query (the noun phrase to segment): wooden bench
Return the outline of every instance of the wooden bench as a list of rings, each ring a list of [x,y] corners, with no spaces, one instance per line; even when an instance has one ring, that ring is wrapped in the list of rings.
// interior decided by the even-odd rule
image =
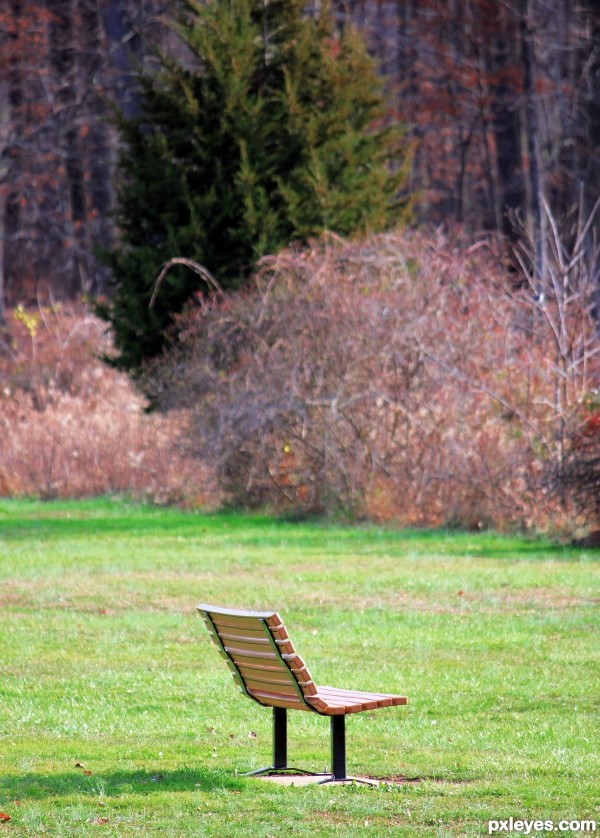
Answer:
[[[227,662],[235,680],[243,693],[261,705],[273,708],[273,765],[251,774],[298,771],[287,766],[287,709],[315,712],[331,718],[331,774],[323,782],[350,780],[346,774],[345,719],[346,714],[406,704],[408,699],[403,696],[332,688],[315,684],[303,660],[297,653],[279,616],[273,611],[258,612],[233,610],[202,604],[197,609],[204,619],[211,637]]]

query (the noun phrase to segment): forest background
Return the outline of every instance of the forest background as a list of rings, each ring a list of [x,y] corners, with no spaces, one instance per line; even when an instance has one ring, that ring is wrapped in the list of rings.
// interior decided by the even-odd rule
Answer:
[[[356,24],[385,75],[388,100],[413,146],[409,186],[419,231],[356,244],[327,240],[304,252],[279,255],[258,277],[259,299],[232,309],[238,327],[248,329],[249,311],[265,330],[250,369],[271,370],[270,392],[282,397],[266,406],[246,368],[238,367],[234,378],[187,362],[203,350],[191,340],[180,380],[210,386],[215,398],[187,401],[163,384],[173,371],[154,376],[169,416],[142,417],[140,398],[92,358],[106,339],[97,320],[56,305],[107,293],[109,278],[95,251],[115,242],[113,181],[119,137],[107,118],[113,101],[127,114],[136,113],[136,70],[152,67],[151,41],[177,55],[178,43],[165,22],[169,4],[156,1],[58,0],[49,4],[13,1],[0,14],[0,320],[4,321],[1,480],[3,493],[79,494],[118,490],[140,491],[156,498],[225,498],[310,512],[340,509],[413,523],[501,524],[588,526],[598,518],[597,316],[599,291],[596,250],[600,220],[594,209],[600,192],[600,16],[594,3],[551,0],[353,1],[332,3],[339,27]],[[371,352],[366,354],[350,318],[333,317],[353,295],[371,298],[368,332]],[[330,369],[314,368],[318,353],[301,350],[309,322],[331,337]],[[286,381],[302,381],[293,366],[302,357],[321,390],[297,390],[291,409]],[[284,276],[286,318],[263,306],[274,276]],[[273,357],[285,320],[306,325],[288,337],[289,353]],[[216,316],[201,332],[219,343],[223,321]],[[216,439],[201,429],[230,428]],[[380,314],[391,309],[398,315],[392,324]],[[356,281],[348,295],[348,264]],[[320,307],[309,310],[325,285]],[[200,481],[195,456],[207,471]],[[296,289],[314,284],[308,298]],[[89,399],[99,404],[97,420]]]

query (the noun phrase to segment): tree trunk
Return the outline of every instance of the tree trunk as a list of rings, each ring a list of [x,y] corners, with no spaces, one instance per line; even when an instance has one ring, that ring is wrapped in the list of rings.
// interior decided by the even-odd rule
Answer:
[[[4,78],[0,78],[0,326],[5,325],[6,315],[6,287],[5,264],[6,224],[7,195],[8,187],[8,162],[6,158],[10,130],[9,121],[10,109],[9,105],[8,84]],[[5,68],[0,67],[0,73]]]
[[[496,178],[497,182],[496,221],[499,231],[505,235],[509,241],[515,241],[517,236],[514,224],[514,213],[525,205],[525,187],[523,177],[523,160],[521,151],[519,117],[515,103],[517,95],[510,72],[515,62],[509,23],[505,21],[498,21],[497,34],[492,38],[489,62],[489,70],[495,81],[491,86],[492,101],[491,108],[496,151]]]
[[[591,214],[600,193],[600,12],[594,2],[589,2],[583,13],[589,23],[587,28],[589,41],[583,58],[587,69],[586,77],[587,97],[586,105],[587,129],[582,156],[583,158],[582,175],[584,202],[584,220]],[[594,286],[591,310],[597,324],[598,333],[600,334],[600,265],[593,263],[600,241],[600,213],[597,213],[586,241],[586,248],[588,259],[594,272]]]
[[[5,267],[5,229],[6,207],[6,197],[3,191],[1,181],[0,183],[0,327],[6,324],[6,290]]]
[[[525,103],[524,124],[528,163],[528,175],[530,191],[530,220],[534,250],[533,282],[536,294],[539,299],[542,292],[542,284],[545,272],[542,215],[542,191],[538,116],[537,115],[534,76],[535,59],[533,47],[532,28],[530,17],[529,0],[521,0],[521,8],[520,27],[524,98]]]

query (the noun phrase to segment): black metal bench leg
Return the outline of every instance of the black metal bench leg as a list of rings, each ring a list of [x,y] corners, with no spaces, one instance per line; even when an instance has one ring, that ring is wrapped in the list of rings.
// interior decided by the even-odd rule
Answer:
[[[273,709],[273,768],[277,770],[286,768],[287,764],[287,713],[285,708],[275,707]]]
[[[320,781],[321,784],[340,782],[364,784],[370,786],[376,785],[376,782],[365,778],[361,778],[347,777],[346,770],[346,751],[345,728],[345,715],[336,715],[330,717],[331,736],[331,776],[324,780]]]
[[[308,775],[313,775],[316,773],[305,770],[291,767],[287,765],[287,715],[286,708],[273,707],[273,765],[268,767],[249,772],[242,776],[249,776],[273,773],[277,773],[278,771],[291,772]]]
[[[331,736],[331,760],[333,781],[346,780],[346,755],[345,732],[345,715],[330,716]]]

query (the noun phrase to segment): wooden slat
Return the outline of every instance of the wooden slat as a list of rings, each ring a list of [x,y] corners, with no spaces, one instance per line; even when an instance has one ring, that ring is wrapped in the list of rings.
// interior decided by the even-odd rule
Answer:
[[[273,645],[268,639],[246,640],[241,637],[227,638],[225,633],[218,632],[223,644],[226,649],[231,648],[243,651],[261,653],[269,649],[276,653],[273,649]],[[293,646],[286,641],[281,641],[276,645],[280,654],[285,655],[296,655]]]
[[[250,642],[245,642],[240,638],[236,638],[232,640],[225,640],[222,635],[221,637],[224,647],[228,653],[235,651],[250,653],[257,653],[262,654],[266,653],[275,654],[270,643]]]
[[[279,675],[283,675],[290,671],[281,662],[278,658],[274,657],[271,661],[262,659],[256,659],[256,661],[248,657],[243,657],[236,664],[237,669],[242,668],[245,670],[252,671],[257,673],[262,672],[271,673]]]
[[[278,684],[271,682],[266,683],[259,680],[244,678],[246,689],[250,692],[256,691],[265,692],[279,696],[294,699],[299,699],[296,687],[290,681],[286,684]]]
[[[283,625],[276,627],[270,627],[270,632],[273,637],[277,640],[289,640],[289,636],[287,631]]]
[[[245,627],[220,627],[219,634],[222,637],[242,637],[251,640],[261,640],[265,642],[270,642],[263,627],[257,628],[256,629]]]
[[[389,700],[391,703],[387,706],[398,706],[407,705],[408,701],[407,697],[403,696],[395,695],[386,696],[385,700]]]
[[[350,690],[345,690],[328,687],[318,686],[318,692],[322,695],[349,701],[356,700],[357,702],[366,701],[370,702],[376,701],[380,707],[390,706],[407,703],[405,697],[388,694],[383,694]]]
[[[267,689],[264,687],[255,687],[249,690],[249,692],[252,696],[259,699],[264,702],[277,701],[284,701],[290,704],[302,705],[302,701],[297,694],[293,693],[285,694],[279,692],[275,690]]]
[[[278,707],[295,710],[301,710],[303,711],[312,712],[311,707],[299,702],[293,702],[280,699],[272,699],[266,700],[256,697],[256,700],[265,706],[270,707]]]
[[[274,702],[286,702],[288,705],[300,707],[305,705],[297,695],[284,695],[277,692],[259,688],[249,690],[249,693],[254,697],[271,706],[281,706]]]
[[[283,622],[277,613],[274,612],[265,618],[264,618],[266,623],[271,629],[276,628],[284,628]]]
[[[366,704],[371,703],[375,709],[376,702],[362,702],[355,699],[353,700],[347,697],[336,696],[330,693],[323,693],[318,686],[315,697],[311,697],[312,699],[316,698],[321,701],[326,703],[329,706],[336,706],[347,707],[356,706],[360,707],[363,703]]]
[[[333,687],[325,685],[321,685],[319,689],[325,692],[329,692],[341,695],[374,697],[381,698],[389,698],[400,697],[393,694],[383,693],[368,691]]]
[[[219,637],[224,641],[232,641],[248,643],[253,643],[265,646],[272,646],[273,642],[283,653],[290,654],[296,653],[293,646],[287,639],[267,636],[264,630],[260,631],[255,631],[245,628],[219,627],[218,632]]]
[[[307,670],[303,670],[295,672],[291,676],[289,670],[281,665],[265,667],[254,664],[248,665],[245,659],[236,661],[236,665],[243,677],[260,677],[277,679],[286,676],[290,679],[295,676],[295,679],[301,689],[310,694],[316,693],[316,687]]]
[[[261,612],[232,609],[227,609],[217,606],[205,604],[199,604],[196,609],[201,612],[205,612],[215,616],[218,615],[221,617],[250,617],[255,620],[257,619],[272,620],[276,617],[279,622],[281,622],[274,611],[265,611]]]
[[[297,682],[304,696],[309,696],[316,695],[318,690],[315,684],[311,680],[306,682]]]
[[[261,625],[260,621],[252,617],[230,617],[210,614],[210,616],[215,626],[220,629],[222,627],[260,629]]]
[[[265,657],[279,660],[279,656],[270,644],[267,646],[262,646],[258,643],[241,643],[236,640],[225,640],[222,645],[228,655],[255,655],[260,658]]]
[[[306,701],[320,713],[326,715],[335,715],[355,713],[370,709],[376,709],[376,707],[370,707],[359,704],[349,704],[341,702],[336,702],[317,696],[306,696]]]
[[[334,706],[327,704],[324,700],[319,698],[318,696],[311,697],[307,696],[306,699],[307,703],[315,710],[323,715],[345,715],[346,713],[344,706]]]
[[[276,644],[278,652],[281,656],[287,663],[289,661],[294,662],[298,658],[297,654],[294,648],[290,642],[282,641]],[[299,669],[304,667],[303,661],[301,666],[299,666],[294,664],[295,668]]]
[[[377,709],[377,702],[374,701],[338,698],[334,698],[329,696],[322,696],[329,706],[345,707],[346,712],[357,712]]]
[[[230,653],[233,660],[237,661],[239,660],[241,664],[251,662],[256,664],[267,663],[279,664],[280,668],[285,668],[284,664],[279,659],[274,652],[254,653],[247,653],[242,651],[243,652]]]
[[[300,656],[294,653],[295,654],[282,654],[281,656],[285,662],[291,669],[295,671],[306,670],[306,666],[304,662]]]
[[[308,682],[313,683],[310,674],[306,668],[304,667],[300,669],[292,668],[293,673],[300,685]]]
[[[378,693],[368,691],[343,689],[326,686],[319,686],[319,692],[328,692],[336,695],[363,697],[371,699],[395,699],[406,700],[405,696],[394,695],[396,694]]]
[[[275,670],[263,670],[255,668],[249,668],[240,664],[239,667],[239,672],[245,683],[260,681],[267,683],[291,685],[297,691],[296,683],[304,695],[312,695],[316,694],[317,688],[311,680],[297,682],[289,672],[289,671],[281,669]]]
[[[239,672],[244,681],[254,680],[258,680],[269,683],[278,684],[293,684],[294,682],[291,675],[282,669],[272,670],[267,670],[254,668],[250,668],[239,665]]]

